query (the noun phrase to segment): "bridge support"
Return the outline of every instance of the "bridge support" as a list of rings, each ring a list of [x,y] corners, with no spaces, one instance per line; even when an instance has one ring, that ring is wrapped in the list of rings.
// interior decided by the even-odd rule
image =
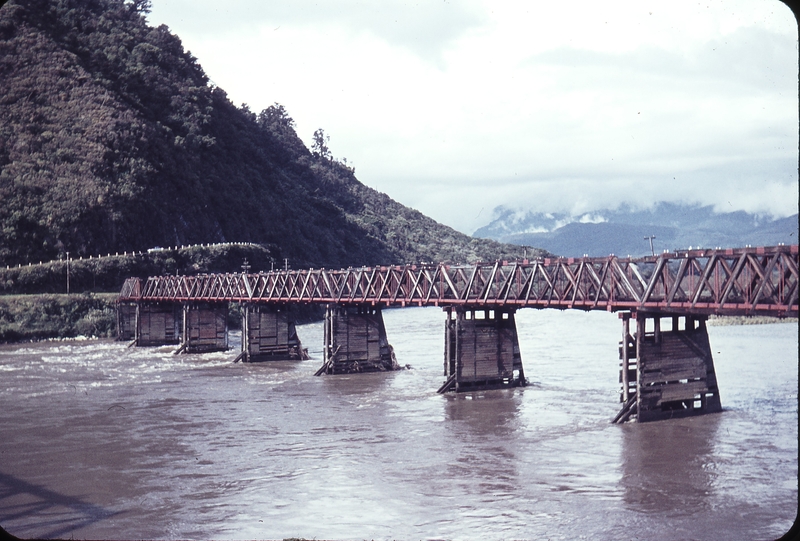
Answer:
[[[130,302],[118,302],[117,307],[117,339],[120,341],[133,341],[136,337],[137,321],[138,303]]]
[[[154,303],[140,302],[137,307],[135,341],[135,346],[156,346],[168,344],[177,344],[180,340],[180,306],[173,303]]]
[[[639,313],[635,314],[621,313],[620,317],[623,321],[623,339],[620,345],[621,368],[620,373],[622,409],[613,421],[619,424],[635,416],[638,422],[642,422],[721,411],[721,403],[706,325],[707,315],[683,316]],[[663,331],[661,327],[662,318],[671,320],[671,330]],[[630,320],[634,316],[636,321],[635,336],[630,334]]]
[[[447,379],[437,392],[453,391],[458,392],[485,389],[512,387],[525,384],[525,380],[514,316],[515,310],[507,308],[484,309],[478,310],[446,307],[444,375]]]
[[[239,357],[246,362],[255,362],[277,360],[305,360],[309,358],[297,334],[294,319],[288,306],[268,305],[249,305],[245,304],[243,308],[242,325],[242,352]]]
[[[218,351],[224,351],[228,349],[228,328],[227,324],[228,304],[211,303],[193,303],[183,305],[182,309],[183,329],[181,346],[176,352],[199,353]]]
[[[315,375],[394,370],[399,368],[392,348],[388,341],[380,307],[370,306],[347,306],[331,304],[327,306],[324,324],[324,362]]]

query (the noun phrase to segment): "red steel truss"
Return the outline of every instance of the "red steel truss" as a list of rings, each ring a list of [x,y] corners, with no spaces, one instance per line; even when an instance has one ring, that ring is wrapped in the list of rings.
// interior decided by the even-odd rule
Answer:
[[[706,314],[798,316],[798,245],[771,247],[683,251],[642,258],[551,258],[459,266],[447,264],[368,267],[337,270],[313,269],[250,274],[222,274],[150,277],[145,281],[135,278],[126,280],[119,297],[120,301],[183,302],[312,303],[363,304],[383,306],[461,306],[469,308],[523,307],[617,311],[625,310],[682,314]]]

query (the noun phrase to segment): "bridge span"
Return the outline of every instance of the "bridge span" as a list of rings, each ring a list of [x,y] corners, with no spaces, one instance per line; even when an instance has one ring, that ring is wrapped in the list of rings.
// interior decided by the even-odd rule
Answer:
[[[227,349],[227,303],[242,305],[242,359],[248,361],[304,357],[302,346],[295,330],[293,307],[304,304],[326,305],[324,359],[318,375],[393,369],[398,367],[384,329],[381,310],[388,307],[439,306],[445,310],[444,382],[439,392],[523,385],[525,381],[513,313],[519,308],[601,310],[620,313],[623,325],[620,355],[621,410],[615,422],[635,418],[641,421],[721,409],[705,321],[709,315],[798,317],[798,245],[679,251],[643,258],[616,257],[548,258],[464,265],[428,264],[365,267],[336,270],[319,269],[136,278],[125,281],[119,296],[118,325],[120,339],[134,340],[137,345],[180,344],[179,351],[205,351]]]

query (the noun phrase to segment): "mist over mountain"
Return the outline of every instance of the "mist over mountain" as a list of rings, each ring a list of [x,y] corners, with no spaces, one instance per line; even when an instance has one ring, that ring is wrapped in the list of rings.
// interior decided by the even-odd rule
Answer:
[[[59,258],[69,252],[72,257],[161,246],[233,241],[267,244],[275,260],[288,257],[294,267],[366,265],[421,262],[490,260],[521,255],[518,247],[468,237],[425,216],[360,183],[351,167],[331,156],[326,145],[327,135],[319,129],[314,148],[308,149],[297,136],[290,113],[277,103],[258,113],[231,103],[224,90],[212,84],[197,61],[165,25],[153,29],[146,20],[150,0],[11,0],[0,9],[0,197],[0,264],[8,265]]]
[[[737,247],[761,245],[793,244],[798,242],[798,215],[776,219],[740,211],[728,213],[715,212],[712,206],[689,205],[660,202],[648,209],[634,209],[625,204],[614,210],[600,210],[576,216],[564,213],[545,213],[517,210],[505,207],[498,207],[491,222],[474,233],[476,237],[493,239],[504,242],[540,247],[557,254],[572,257],[589,256],[622,255],[641,256],[650,254],[649,236],[654,235],[653,248],[656,254],[669,250],[694,248]]]

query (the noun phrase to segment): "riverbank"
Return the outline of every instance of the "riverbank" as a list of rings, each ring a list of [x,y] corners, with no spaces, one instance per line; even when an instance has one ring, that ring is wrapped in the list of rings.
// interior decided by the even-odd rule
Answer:
[[[7,343],[54,339],[63,339],[80,337],[95,338],[117,337],[116,306],[118,292],[106,293],[54,294],[0,295],[0,343]],[[321,321],[324,315],[324,307],[317,305],[303,305],[294,308],[295,321],[299,324]],[[230,302],[228,312],[228,328],[233,330],[241,329],[241,314],[239,305]]]
[[[57,294],[11,295],[0,296],[0,343],[17,342],[47,339],[72,338],[80,336],[100,338],[116,336],[116,310],[115,303],[118,293],[82,293],[80,294]]]
[[[715,326],[750,325],[756,325],[778,323],[792,323],[797,324],[799,318],[782,318],[766,316],[721,316],[711,315],[707,321],[708,325]]]

